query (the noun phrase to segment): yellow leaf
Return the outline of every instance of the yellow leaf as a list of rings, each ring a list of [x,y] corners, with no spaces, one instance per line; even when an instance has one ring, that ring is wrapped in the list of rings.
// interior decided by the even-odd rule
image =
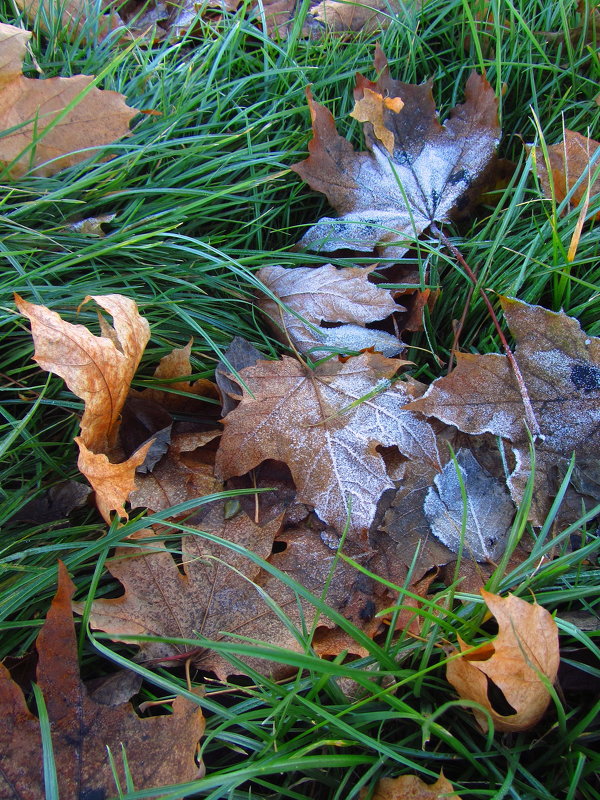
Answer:
[[[384,120],[384,113],[386,109],[399,113],[404,104],[400,97],[386,97],[366,87],[363,90],[363,97],[357,100],[350,116],[361,122],[370,122],[373,127],[374,134],[382,143],[389,153],[393,156],[394,144],[394,133],[386,127]]]

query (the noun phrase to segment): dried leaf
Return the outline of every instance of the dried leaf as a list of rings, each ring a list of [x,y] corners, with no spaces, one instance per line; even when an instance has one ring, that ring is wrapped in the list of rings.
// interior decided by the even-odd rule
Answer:
[[[118,516],[127,519],[128,515],[123,505],[129,496],[136,488],[135,471],[145,460],[152,443],[148,442],[126,461],[114,463],[103,453],[95,453],[87,448],[82,437],[75,437],[75,441],[79,447],[78,468],[90,483],[95,492],[96,505],[100,513],[107,523],[111,523],[111,512],[115,510]]]
[[[110,572],[124,585],[125,593],[121,598],[94,601],[89,622],[119,641],[137,643],[130,636],[144,634],[161,637],[164,641],[141,643],[141,657],[159,660],[190,657],[200,669],[214,671],[221,680],[246,668],[233,665],[217,652],[203,648],[191,652],[168,642],[171,637],[195,638],[198,634],[217,641],[231,641],[230,634],[268,643],[298,652],[305,650],[300,632],[314,623],[316,613],[314,606],[300,598],[281,581],[240,553],[193,535],[182,538],[182,573],[160,539],[144,530],[132,538],[148,540],[137,547],[119,548],[109,565]],[[260,528],[243,513],[225,521],[214,513],[203,521],[203,530],[217,534],[253,552],[295,580],[372,635],[381,627],[375,613],[390,604],[390,596],[381,597],[374,591],[373,582],[355,569],[336,557],[336,549],[329,548],[316,531],[301,527],[290,530],[278,538],[278,552],[271,555],[273,540],[281,525],[281,517]],[[295,671],[288,666],[245,655],[239,657],[242,663],[264,674],[282,677]],[[265,601],[266,597],[278,605],[299,632],[295,635]],[[359,561],[369,557],[357,546],[348,546],[347,553]],[[336,628],[330,619],[318,617],[318,631]],[[347,637],[337,642],[342,647],[348,644]],[[83,611],[83,604],[75,604],[76,611]],[[163,662],[175,666],[178,661]]]
[[[600,194],[600,143],[576,132],[566,129],[563,142],[548,147],[548,164],[541,147],[533,148],[536,169],[545,198],[554,199],[559,205],[573,189],[569,204],[572,208],[578,206],[589,191],[589,199],[593,198]],[[600,210],[595,215],[595,220],[600,220]]]
[[[178,697],[173,701],[173,713],[144,719],[138,717],[129,702],[109,707],[95,701],[88,694],[80,678],[77,657],[77,645],[71,611],[71,598],[75,588],[61,563],[59,567],[59,583],[57,592],[37,641],[38,660],[37,683],[43,694],[49,718],[60,796],[66,798],[101,797],[115,796],[118,792],[107,750],[112,750],[121,787],[126,785],[120,753],[124,749],[135,789],[140,790],[193,780],[200,776],[194,753],[204,729],[204,720],[199,706],[188,698]],[[23,695],[4,666],[0,666],[0,797],[36,800],[45,796],[42,749],[38,720],[28,709]]]
[[[165,389],[149,388],[139,395],[158,404],[171,413],[197,413],[199,407],[196,401],[216,400],[218,395],[215,384],[209,380],[200,378],[193,382],[187,379],[193,372],[191,361],[191,350],[193,341],[191,340],[182,348],[175,348],[168,354],[161,359],[154,373],[154,378],[158,381],[165,382]]]
[[[54,485],[28,502],[15,514],[10,519],[14,521],[24,520],[38,524],[54,522],[67,517],[74,509],[84,505],[92,491],[88,486],[73,480],[65,480]]]
[[[227,415],[216,463],[216,473],[224,478],[245,473],[267,459],[276,459],[289,465],[298,493],[298,500],[312,505],[323,520],[339,530],[344,529],[351,504],[351,528],[355,531],[368,529],[374,517],[377,503],[382,493],[394,485],[387,474],[383,458],[376,450],[376,445],[397,446],[408,459],[424,459],[438,465],[438,457],[434,434],[429,426],[416,415],[402,411],[401,407],[413,393],[410,384],[399,382],[390,387],[390,379],[403,362],[368,353],[350,359],[344,363],[329,361],[312,370],[291,358],[273,362],[263,361],[243,370],[241,375],[252,393],[246,392],[239,406]]]
[[[549,612],[536,603],[531,604],[513,595],[503,598],[481,589],[485,602],[498,623],[499,633],[493,640],[472,650],[459,638],[461,657],[447,662],[446,677],[461,697],[476,701],[489,711],[497,730],[514,732],[529,729],[541,719],[550,701],[550,696],[546,684],[556,680],[560,657],[557,626]],[[490,702],[488,685],[490,680],[504,696],[505,700],[514,710],[514,714],[499,714]],[[485,732],[488,727],[487,715],[474,709],[475,718]]]
[[[98,508],[106,520],[110,523],[110,511],[115,510],[122,516],[126,516],[123,505],[129,494],[135,487],[134,479],[135,469],[142,464],[152,442],[148,442],[128,459],[120,463],[112,463],[122,409],[132,380],[150,335],[148,322],[139,315],[135,301],[120,295],[89,296],[83,302],[93,300],[113,317],[114,329],[101,318],[101,336],[96,336],[83,326],[65,322],[58,314],[43,306],[34,305],[15,295],[16,306],[30,320],[35,346],[35,359],[41,367],[62,377],[71,391],[83,400],[85,404],[80,436],[76,438],[80,451],[78,466],[95,489]]]
[[[354,99],[361,101],[368,90],[388,99],[383,112],[383,125],[393,135],[393,158],[383,144],[379,112],[363,125],[368,151],[356,153],[349,142],[338,134],[331,113],[308,95],[313,125],[313,138],[309,145],[309,158],[291,167],[314,189],[323,193],[340,215],[337,219],[324,217],[304,235],[300,244],[316,251],[330,251],[347,248],[367,252],[378,246],[390,257],[399,257],[409,248],[401,242],[419,235],[434,221],[446,221],[456,209],[464,209],[470,203],[479,183],[492,163],[500,132],[497,117],[497,101],[487,79],[472,73],[467,82],[465,104],[455,107],[443,127],[438,121],[430,83],[418,86],[402,83],[391,78],[385,57],[379,47],[376,52],[375,66],[380,76],[376,83],[358,75]],[[393,104],[399,97],[404,103],[402,110],[396,114]]]
[[[68,224],[67,228],[75,232],[86,236],[103,238],[107,235],[102,226],[111,222],[115,219],[116,214],[111,213],[107,214],[92,217],[88,217]]]
[[[424,512],[436,537],[454,552],[459,552],[462,544],[466,553],[476,561],[497,560],[504,551],[514,514],[515,508],[505,487],[482,468],[468,449],[460,449],[456,455],[456,463],[449,461],[441,473],[434,478],[434,486],[430,487],[424,500]]]
[[[394,153],[394,133],[385,126],[384,113],[386,109],[399,113],[405,105],[400,97],[391,98],[385,97],[365,86],[363,96],[356,100],[354,108],[350,116],[363,123],[369,122],[372,126],[374,135],[384,146],[392,157]]]
[[[126,105],[124,96],[112,91],[90,87],[94,77],[80,75],[67,78],[58,77],[41,80],[26,78],[22,73],[22,66],[30,33],[0,22],[0,131],[18,127],[0,138],[0,165],[7,168],[10,177],[17,178],[30,171],[47,176],[87,159],[95,150],[129,134],[129,122],[138,112]],[[58,117],[81,95],[76,104],[65,116]]]
[[[394,778],[383,778],[379,780],[372,795],[370,800],[461,800],[459,796],[455,793],[452,785],[441,772],[439,777],[434,784],[426,784],[422,779],[415,775],[405,775]],[[361,800],[365,800],[368,791],[363,789],[361,793]]]
[[[312,8],[310,12],[312,16],[326,28],[338,32],[353,32],[373,33],[388,28],[395,18],[402,14],[406,16],[406,10],[412,6],[417,9],[421,3],[401,3],[396,0],[357,0],[324,0]]]
[[[337,269],[330,264],[317,268],[298,268],[264,267],[256,275],[273,294],[289,307],[289,312],[267,296],[259,300],[259,306],[269,318],[284,343],[291,341],[300,353],[310,353],[316,360],[334,352],[346,353],[371,348],[389,357],[399,354],[404,346],[396,337],[384,332],[363,327],[365,323],[382,319],[404,308],[395,303],[390,291],[379,288],[368,280],[369,274],[375,269],[349,268]],[[321,327],[321,323],[347,323],[336,327]],[[305,324],[298,314],[310,324]]]
[[[222,398],[222,417],[226,416],[237,404],[242,392],[239,384],[231,373],[231,368],[238,372],[245,367],[255,364],[262,356],[256,347],[242,337],[235,336],[224,355],[228,363],[221,359],[216,368],[215,379]]]
[[[72,36],[84,30],[91,14],[97,11],[97,6],[86,0],[66,0],[60,3],[46,2],[42,0],[15,0],[17,7],[24,12],[29,22],[39,25],[44,32],[52,36],[52,31],[62,28],[66,29]],[[110,32],[122,26],[123,22],[118,13],[112,10],[105,13],[100,14],[95,22],[100,40],[104,39]],[[104,1],[102,5],[105,11],[109,3]]]
[[[536,446],[535,487],[530,519],[537,525],[542,524],[556,490],[560,470],[568,461],[573,450],[582,461],[596,459],[600,448],[600,339],[586,336],[576,319],[512,299],[502,298],[502,305],[507,322],[516,342],[515,356],[523,376],[542,434]],[[457,366],[448,376],[435,381],[424,396],[406,407],[435,417],[468,433],[477,434],[487,432],[506,438],[513,444],[516,462],[509,484],[515,504],[520,502],[530,473],[529,443],[521,395],[512,370],[505,355],[457,354]]]
[[[114,327],[102,332],[101,336],[96,336],[83,326],[66,322],[55,312],[43,306],[35,305],[16,295],[15,300],[20,312],[30,319],[35,346],[34,360],[44,369],[62,377],[70,390],[84,401],[85,409],[81,424],[81,438],[86,447],[96,452],[105,452],[114,446],[121,412],[132,380],[149,338],[149,324],[139,315],[135,301],[120,295],[87,296],[83,303],[93,300],[113,317]]]

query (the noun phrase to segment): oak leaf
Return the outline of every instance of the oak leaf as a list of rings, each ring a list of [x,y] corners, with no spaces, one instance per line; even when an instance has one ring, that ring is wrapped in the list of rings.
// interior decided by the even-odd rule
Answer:
[[[403,307],[395,303],[389,290],[379,288],[368,280],[369,275],[375,268],[348,268],[336,269],[331,263],[321,267],[287,269],[277,266],[262,268],[256,275],[273,294],[283,302],[289,310],[283,308],[268,296],[259,299],[259,306],[268,317],[284,343],[290,342],[302,353],[310,353],[315,360],[334,352],[346,353],[371,348],[388,356],[397,355],[404,347],[398,338],[386,332],[364,328],[365,323],[383,319],[397,311],[404,311]],[[345,323],[337,327],[323,327],[322,323]]]
[[[446,677],[461,697],[479,702],[489,713],[497,730],[514,732],[529,729],[541,719],[550,701],[550,695],[547,686],[556,680],[560,658],[557,626],[549,612],[537,603],[529,603],[511,594],[505,599],[481,589],[482,597],[498,623],[499,634],[489,642],[472,650],[459,636],[460,656],[447,662]],[[489,700],[489,682],[502,692],[505,700],[515,711],[511,714],[499,713]],[[488,717],[475,708],[473,714],[484,731],[488,729]]]
[[[441,772],[434,784],[426,784],[422,779],[415,775],[405,775],[394,778],[383,778],[378,781],[369,800],[461,800],[459,796],[455,793],[452,785]],[[361,800],[365,800],[367,796],[367,790],[361,790]]]
[[[173,714],[140,719],[129,702],[109,707],[91,698],[80,678],[77,657],[77,645],[71,610],[71,599],[75,588],[64,565],[60,564],[58,589],[37,640],[38,661],[37,683],[43,695],[48,715],[60,797],[66,798],[103,797],[116,796],[118,791],[109,757],[109,749],[113,754],[121,787],[127,785],[121,755],[123,747],[135,789],[140,790],[193,780],[201,775],[194,756],[204,729],[204,721],[199,705],[187,698],[177,697],[173,702]],[[21,689],[11,680],[7,669],[0,663],[0,797],[36,800],[45,796],[42,744],[38,720],[28,709]]]
[[[139,315],[135,301],[120,295],[89,296],[83,302],[93,300],[113,317],[114,328],[101,318],[101,336],[95,336],[86,327],[66,322],[55,312],[43,306],[33,304],[16,295],[15,300],[18,308],[30,321],[35,347],[34,359],[44,369],[62,377],[71,391],[83,400],[85,405],[80,436],[76,438],[80,451],[78,467],[95,489],[98,508],[106,520],[110,522],[110,511],[115,510],[122,516],[126,516],[123,505],[134,486],[134,471],[143,461],[152,442],[147,443],[124,462],[114,463],[116,444],[121,412],[132,380],[150,335],[148,322]]]
[[[530,516],[535,525],[542,524],[556,490],[559,478],[573,451],[582,463],[596,461],[600,446],[600,339],[585,335],[576,319],[513,299],[503,298],[501,302],[508,325],[516,341],[515,357],[522,373],[542,435],[536,444],[535,487]],[[488,432],[512,442],[516,463],[509,480],[512,497],[518,505],[531,472],[528,434],[520,391],[506,356],[497,354],[457,354],[457,366],[449,375],[435,381],[423,397],[412,402],[406,407],[435,417],[468,433],[477,434]]]
[[[26,78],[22,73],[22,66],[31,33],[0,22],[0,131],[8,131],[0,140],[0,165],[6,167],[10,176],[15,179],[31,170],[38,175],[52,175],[64,168],[83,161],[99,148],[129,134],[129,122],[138,112],[125,104],[125,98],[117,92],[90,87],[94,77],[79,75],[67,78],[58,77],[41,80]],[[72,103],[76,103],[67,113],[66,109]]]
[[[309,158],[290,167],[314,189],[325,194],[340,216],[336,218],[324,217],[304,235],[299,244],[321,252],[348,248],[368,252],[379,246],[389,257],[399,257],[409,248],[405,243],[422,233],[433,221],[447,221],[456,209],[464,209],[471,201],[493,160],[500,133],[494,92],[485,78],[472,73],[466,84],[465,103],[454,108],[443,126],[438,121],[430,82],[422,85],[405,84],[391,78],[384,53],[377,47],[374,66],[380,76],[375,83],[358,74],[354,98],[360,103],[368,90],[384,98],[383,125],[393,136],[393,155],[388,151],[389,141],[382,141],[380,108],[363,124],[367,151],[355,152],[350,142],[338,134],[332,114],[308,95],[313,127],[313,138],[309,145]],[[398,98],[404,103],[397,113],[393,105]]]
[[[541,147],[533,148],[536,169],[545,198],[555,199],[557,203],[562,203],[570,193],[569,206],[576,207],[589,192],[590,199],[600,195],[600,173],[599,142],[573,131],[565,129],[563,142],[547,147],[548,163]],[[600,220],[600,210],[595,215],[595,220]]]
[[[396,446],[408,459],[423,459],[438,465],[438,455],[434,435],[429,425],[416,415],[400,409],[415,392],[410,382],[400,382],[390,385],[390,380],[403,362],[366,352],[343,363],[328,361],[312,370],[289,356],[280,361],[262,361],[240,372],[248,388],[239,405],[227,415],[215,466],[216,474],[224,478],[244,474],[269,458],[282,461],[289,466],[298,492],[298,501],[312,505],[322,520],[341,531],[349,518],[353,532],[368,529],[374,517],[378,500],[383,492],[394,485],[387,473],[384,460],[376,450],[377,445]]]

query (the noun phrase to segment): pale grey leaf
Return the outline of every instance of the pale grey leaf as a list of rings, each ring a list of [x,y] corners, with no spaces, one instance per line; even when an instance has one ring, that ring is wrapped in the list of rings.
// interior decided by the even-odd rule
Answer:
[[[456,455],[457,463],[450,461],[435,479],[425,498],[424,511],[435,536],[455,553],[460,547],[465,505],[457,472],[458,466],[466,494],[466,515],[463,547],[467,554],[478,561],[497,560],[504,551],[515,509],[507,489],[482,468],[469,450],[461,448]]]

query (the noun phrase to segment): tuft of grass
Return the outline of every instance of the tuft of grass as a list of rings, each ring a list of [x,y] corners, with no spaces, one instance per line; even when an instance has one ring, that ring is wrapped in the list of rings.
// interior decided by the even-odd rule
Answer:
[[[580,212],[543,198],[524,141],[544,147],[561,139],[564,127],[592,133],[599,121],[597,44],[585,28],[572,40],[570,33],[584,18],[568,0],[492,0],[480,8],[467,0],[427,0],[418,8],[410,3],[381,36],[269,39],[249,6],[216,22],[199,20],[196,35],[150,47],[138,41],[125,52],[116,32],[100,43],[93,14],[74,41],[48,12],[36,19],[27,75],[54,75],[103,74],[101,86],[123,92],[134,107],[160,113],[138,116],[131,137],[110,147],[111,160],[95,156],[50,178],[30,176],[15,182],[0,177],[0,657],[20,657],[30,650],[55,589],[57,557],[65,560],[83,598],[117,590],[104,571],[105,560],[126,536],[170,514],[142,517],[108,531],[93,510],[84,508],[55,523],[32,525],[17,518],[25,503],[66,477],[78,478],[74,444],[82,406],[58,379],[41,372],[33,361],[29,330],[14,310],[13,291],[93,327],[93,312],[79,305],[85,296],[119,292],[135,298],[153,330],[136,385],[147,385],[158,358],[194,337],[193,367],[196,377],[211,377],[217,359],[234,335],[243,335],[269,357],[280,351],[253,305],[256,270],[263,266],[369,262],[291,252],[291,246],[327,206],[288,169],[305,155],[310,125],[304,92],[307,83],[335,115],[340,131],[361,148],[360,126],[350,118],[354,72],[371,75],[374,41],[379,40],[397,78],[414,83],[432,77],[440,114],[460,101],[469,70],[485,71],[500,98],[503,133],[499,154],[517,163],[508,185],[495,190],[473,217],[445,228],[487,289],[575,315],[590,334],[599,335],[600,227],[586,223],[573,262],[566,258]],[[431,780],[442,768],[463,798],[533,800],[599,800],[598,703],[585,689],[600,680],[598,632],[583,630],[570,620],[574,611],[598,616],[598,508],[565,529],[556,526],[560,495],[543,528],[534,532],[526,523],[526,505],[518,512],[512,542],[526,533],[533,543],[528,560],[506,573],[509,553],[490,580],[489,588],[535,599],[556,614],[569,689],[555,695],[553,708],[533,733],[482,735],[465,703],[455,699],[443,676],[446,653],[437,645],[478,634],[482,616],[481,598],[438,584],[423,605],[421,639],[404,635],[375,644],[342,618],[338,621],[368,650],[369,656],[352,662],[320,660],[312,653],[305,630],[303,653],[280,651],[268,643],[190,641],[191,646],[212,644],[234,663],[248,649],[294,667],[297,677],[282,684],[253,672],[248,681],[223,685],[208,681],[201,703],[208,720],[203,750],[207,776],[185,787],[142,792],[119,789],[120,797],[291,798],[352,799],[382,776],[413,772]],[[421,282],[443,291],[423,330],[409,341],[416,376],[427,382],[439,376],[453,344],[453,325],[468,305],[460,347],[473,352],[499,352],[499,342],[483,305],[449,255],[425,237],[403,260],[420,270]],[[121,664],[142,674],[147,700],[188,692],[182,672],[147,668],[133,661],[134,651],[81,628],[82,670],[87,678]],[[71,231],[69,221],[106,213],[117,215],[102,239]],[[311,597],[286,574],[277,577],[313,604],[316,613],[336,616],[322,598]],[[0,19],[26,26],[9,0],[1,0]],[[51,746],[46,746],[44,768],[52,785]],[[171,524],[174,553],[183,527]],[[399,608],[408,589],[397,586]]]

